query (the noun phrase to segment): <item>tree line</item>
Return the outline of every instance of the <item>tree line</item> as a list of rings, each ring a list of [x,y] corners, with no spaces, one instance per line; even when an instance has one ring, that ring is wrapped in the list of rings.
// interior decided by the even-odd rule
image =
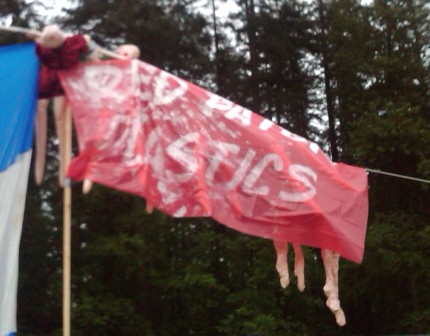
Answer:
[[[156,211],[151,214],[145,213],[145,200],[96,185],[89,195],[82,196],[79,183],[73,187],[72,335],[222,336],[227,335],[361,335],[430,333],[430,229],[429,190],[426,184],[369,172],[369,218],[364,259],[361,265],[342,260],[340,270],[340,297],[347,319],[347,325],[339,329],[326,306],[323,292],[324,272],[318,249],[306,248],[306,290],[300,294],[293,283],[285,291],[280,287],[275,268],[275,254],[270,241],[235,232],[209,219],[173,219]],[[358,0],[234,0],[237,10],[221,17],[223,0],[142,0],[76,1],[56,22],[65,29],[89,34],[107,49],[124,42],[136,44],[142,49],[141,59],[205,88],[254,111],[295,133],[317,142],[333,160],[378,170],[430,179],[429,7],[425,0],[376,0],[364,5]],[[36,187],[30,177],[21,247],[18,310],[18,336],[61,335],[61,253],[62,192],[56,184],[56,142],[51,124],[47,176],[42,187]],[[39,28],[46,24],[31,2],[0,0],[1,18],[12,18],[14,25]],[[24,41],[23,37],[1,34],[0,44]]]

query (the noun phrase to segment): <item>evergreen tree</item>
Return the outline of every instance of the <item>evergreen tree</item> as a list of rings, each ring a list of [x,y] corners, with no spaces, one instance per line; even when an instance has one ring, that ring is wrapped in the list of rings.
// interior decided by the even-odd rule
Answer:
[[[339,44],[334,44],[333,49],[337,50],[335,68],[339,98],[339,113],[343,155],[346,159],[367,167],[417,177],[427,164],[426,154],[429,148],[428,100],[427,73],[425,55],[425,43],[428,39],[428,11],[422,1],[376,1],[370,8],[356,8],[356,13],[350,16],[359,20],[348,29],[345,10],[338,12],[336,23],[344,22],[344,29],[337,28],[337,37],[343,32],[348,38],[350,46],[344,48]],[[351,314],[358,330],[363,333],[417,333],[428,332],[425,322],[427,307],[420,298],[428,296],[428,287],[417,283],[428,283],[428,259],[422,238],[428,236],[426,225],[429,212],[427,204],[429,200],[425,186],[408,181],[370,174],[369,178],[371,211],[365,259],[363,270],[366,280],[363,295],[355,305],[355,313]],[[349,49],[354,50],[355,59],[344,55]],[[362,40],[361,47],[352,48],[352,43]],[[361,326],[363,315],[370,323]],[[400,272],[406,276],[397,276]]]
[[[242,20],[242,25],[237,29],[238,40],[242,42],[248,56],[245,65],[245,73],[243,91],[244,99],[242,103],[254,111],[300,135],[312,138],[316,130],[311,127],[311,121],[315,117],[310,111],[311,102],[310,93],[314,77],[310,70],[305,68],[306,58],[312,50],[311,22],[302,14],[304,7],[295,1],[283,2],[276,2],[272,5],[264,1],[237,1],[238,5],[242,6],[244,14],[240,13],[232,18]]]
[[[72,327],[75,335],[198,335],[213,336],[258,334],[263,335],[345,335],[429,332],[430,263],[428,188],[418,183],[370,174],[370,215],[364,262],[360,265],[342,261],[340,273],[340,297],[347,316],[347,326],[339,329],[325,305],[322,291],[324,272],[316,250],[306,249],[306,291],[298,294],[294,281],[286,291],[280,288],[275,268],[275,254],[271,242],[232,231],[209,219],[174,219],[157,212],[147,215],[143,199],[95,185],[90,195],[82,196],[79,183],[73,186]],[[354,0],[344,0],[307,3],[278,0],[237,0],[243,11],[223,22],[217,20],[217,1],[207,2],[216,9],[208,19],[195,12],[196,1],[108,1],[88,0],[79,2],[62,24],[68,29],[89,33],[108,48],[124,42],[137,44],[142,50],[142,59],[221,94],[306,137],[317,138],[321,130],[312,127],[313,111],[324,85],[332,93],[334,145],[339,152],[339,159],[348,163],[414,176],[430,177],[428,91],[428,10],[424,1],[378,0],[366,7]],[[55,137],[49,138],[47,175],[43,186],[36,188],[30,180],[21,251],[18,325],[21,335],[60,335],[61,257],[61,190],[57,188]],[[38,18],[28,16],[32,8],[19,1],[0,2],[3,15],[13,15],[14,24],[26,26]],[[325,83],[315,76],[314,60],[319,61],[327,76]],[[238,39],[229,41],[231,30]]]
[[[32,24],[37,24],[38,20],[38,16],[35,12],[33,6],[25,1],[19,0],[13,0],[9,1],[3,0],[0,3],[0,24],[3,25],[11,25],[23,27],[28,27]],[[25,42],[29,40],[21,34],[11,33],[4,31],[0,31],[0,44],[11,44],[19,42]]]
[[[73,29],[78,29],[82,32],[92,35],[95,40],[109,48],[116,44],[125,43],[133,43],[141,48],[141,56],[143,60],[181,77],[199,84],[204,85],[203,79],[210,71],[210,65],[208,56],[211,45],[211,40],[208,33],[207,23],[201,15],[192,13],[192,1],[165,2],[153,0],[147,1],[102,1],[93,0],[89,1],[81,1],[79,6],[69,12],[69,16],[63,24]]]

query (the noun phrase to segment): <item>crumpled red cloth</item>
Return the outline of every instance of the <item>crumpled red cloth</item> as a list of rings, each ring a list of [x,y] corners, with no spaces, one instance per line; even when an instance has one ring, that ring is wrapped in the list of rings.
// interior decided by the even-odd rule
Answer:
[[[317,145],[234,103],[146,63],[135,60],[113,60],[76,66],[72,69],[59,72],[72,111],[80,152],[69,164],[67,176],[77,180],[87,179],[120,190],[141,196],[158,209],[174,217],[211,217],[220,223],[244,233],[273,240],[333,250],[350,260],[360,263],[363,257],[368,211],[368,193],[367,174],[365,169],[331,161]]]
[[[62,70],[69,69],[75,66],[79,63],[81,56],[89,51],[88,45],[83,35],[79,34],[65,38],[65,41],[61,47],[56,49],[49,49],[37,43],[36,52],[42,64],[39,74],[39,98],[50,98],[64,94],[58,75],[58,70]]]

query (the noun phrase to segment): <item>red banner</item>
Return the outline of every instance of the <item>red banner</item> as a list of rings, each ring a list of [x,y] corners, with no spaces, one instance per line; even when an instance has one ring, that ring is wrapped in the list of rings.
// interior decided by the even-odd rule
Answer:
[[[368,211],[367,175],[364,169],[330,161],[317,145],[288,131],[244,108],[146,63],[135,61],[110,61],[85,65],[62,73],[61,80],[72,107],[79,143],[79,153],[69,166],[68,176],[77,180],[88,179],[107,186],[144,197],[158,209],[174,217],[192,217],[209,216],[229,227],[251,235],[338,251],[343,257],[360,263],[363,256]]]

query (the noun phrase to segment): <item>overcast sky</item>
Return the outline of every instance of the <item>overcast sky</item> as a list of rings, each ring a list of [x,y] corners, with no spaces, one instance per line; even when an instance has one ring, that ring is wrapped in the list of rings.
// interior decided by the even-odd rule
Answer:
[[[47,7],[46,11],[43,6],[39,6],[39,10],[41,14],[47,16],[47,23],[52,23],[53,17],[58,16],[63,8],[71,7],[71,1],[67,0],[44,0],[43,5]],[[221,3],[220,1],[216,1],[216,4],[218,4],[217,14],[220,16],[227,16],[229,12],[235,12],[239,10],[239,8],[234,0],[228,0],[227,3]],[[201,0],[197,3],[196,8],[200,7],[205,13],[210,13],[211,9],[210,7],[205,10],[203,9],[209,4],[209,0]],[[361,4],[368,4],[373,0],[361,0]],[[28,3],[34,2],[38,3],[42,3],[42,1],[29,0]],[[315,1],[313,0],[303,0],[306,1]]]
[[[47,17],[47,23],[52,23],[52,18],[61,14],[62,9],[67,8],[71,6],[71,1],[67,0],[44,0],[43,5],[39,5],[38,8],[39,13]],[[234,0],[228,0],[227,3],[217,1],[219,4],[217,11],[219,16],[227,16],[228,12],[237,11],[239,8]],[[206,0],[201,0],[196,4],[196,8],[204,9],[210,1]],[[42,1],[29,0],[28,3],[42,3]],[[207,12],[211,12],[211,8],[207,8]]]

